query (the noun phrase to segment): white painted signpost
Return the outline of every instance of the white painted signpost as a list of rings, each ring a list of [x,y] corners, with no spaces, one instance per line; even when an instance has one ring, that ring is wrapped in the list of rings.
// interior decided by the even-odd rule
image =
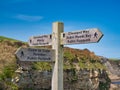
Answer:
[[[52,35],[50,34],[51,35],[46,35],[34,36],[30,37],[29,41],[28,42],[29,46],[43,46],[52,45]]]
[[[16,53],[17,58],[21,61],[43,61],[46,62],[44,61],[51,62],[54,60],[55,56],[55,54],[54,50],[45,49],[31,48],[20,48],[16,51],[15,55]]]
[[[61,34],[62,38],[61,44],[65,45],[66,44],[80,44],[93,43],[97,42],[102,38],[103,34],[96,28],[91,28],[93,29],[88,29],[79,31],[71,32],[63,33]]]
[[[52,45],[52,50],[44,49],[27,48],[21,48],[16,52],[16,56],[22,61],[51,61],[49,62],[55,61],[54,65],[53,66],[52,83],[52,90],[63,90],[63,45],[68,44],[80,44],[93,43],[97,42],[102,38],[103,34],[96,28],[88,29],[79,31],[63,33],[64,29],[63,23],[59,22],[55,22],[54,24],[53,22],[53,30],[52,34],[48,35],[46,35],[34,36],[30,37],[29,42],[28,42],[30,46],[41,46]]]

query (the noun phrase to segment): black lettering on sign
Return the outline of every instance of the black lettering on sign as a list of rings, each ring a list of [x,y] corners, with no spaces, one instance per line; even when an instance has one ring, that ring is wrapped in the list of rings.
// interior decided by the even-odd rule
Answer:
[[[75,43],[75,40],[67,40],[68,43]]]
[[[75,37],[73,36],[67,36],[66,39],[73,39]]]
[[[77,32],[68,32],[68,35],[72,35],[81,34],[83,32],[81,31]]]
[[[37,50],[38,49],[34,49],[28,48],[28,51],[32,52],[36,52]]]
[[[84,38],[84,35],[79,35],[81,36],[76,35],[75,38]]]
[[[44,42],[44,40],[42,39],[37,39],[37,42]]]
[[[89,39],[83,39],[81,40],[77,39],[77,42],[89,42],[91,40]]]
[[[89,37],[91,38],[91,34],[87,34],[84,36]]]
[[[45,56],[47,54],[39,53],[33,53],[34,56]]]
[[[35,39],[38,38],[36,39],[41,38],[48,38],[48,35],[44,35],[42,36],[36,36],[32,37]]]
[[[27,60],[33,60],[37,59],[37,57],[27,57]]]
[[[89,31],[85,31],[87,30],[83,31],[83,33],[89,33]]]
[[[50,50],[46,50],[48,49],[44,50],[41,51],[45,52],[50,52]]]

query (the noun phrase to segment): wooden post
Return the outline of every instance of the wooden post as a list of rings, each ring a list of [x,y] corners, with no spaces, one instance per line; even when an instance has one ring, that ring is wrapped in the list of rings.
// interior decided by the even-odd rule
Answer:
[[[56,50],[55,51],[55,62],[53,66],[53,70],[52,81],[52,90],[63,90],[63,45],[60,45],[61,39],[61,32],[63,32],[64,25],[62,24],[64,23],[59,22],[55,22],[54,24],[53,22],[53,26],[52,30],[53,28],[52,39],[52,49]]]

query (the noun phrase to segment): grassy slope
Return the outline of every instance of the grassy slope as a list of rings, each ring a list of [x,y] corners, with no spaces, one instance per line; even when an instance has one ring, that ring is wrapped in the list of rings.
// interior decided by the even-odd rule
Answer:
[[[9,38],[2,36],[0,36],[0,74],[5,67],[6,66],[12,65],[11,66],[15,64],[16,64],[16,60],[14,52],[15,53],[17,49],[18,48],[23,45],[24,45],[24,43],[14,39]]]
[[[77,68],[78,67],[82,68],[86,68],[93,69],[91,68],[97,69],[95,68],[105,69],[105,68],[100,62],[100,58],[93,53],[95,52],[91,52],[87,49],[81,50],[69,48],[64,48],[64,59],[65,57],[64,62],[65,62],[64,65],[65,68]]]
[[[111,58],[108,60],[115,61],[120,61],[120,59],[115,58]]]
[[[7,41],[5,40],[9,41],[13,41],[16,42],[20,40],[17,40],[10,38],[2,36],[0,36],[0,41]]]

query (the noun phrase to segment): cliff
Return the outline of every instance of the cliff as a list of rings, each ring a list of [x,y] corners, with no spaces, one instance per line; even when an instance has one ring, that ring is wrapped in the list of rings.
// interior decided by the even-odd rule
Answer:
[[[120,69],[120,60],[118,59],[108,59],[104,57],[99,57],[101,58],[101,62],[104,63],[102,64],[106,66],[106,69],[110,79],[111,79],[111,86],[110,90],[119,90],[120,86],[120,84],[116,83],[119,82],[120,82],[120,71],[119,73]]]

